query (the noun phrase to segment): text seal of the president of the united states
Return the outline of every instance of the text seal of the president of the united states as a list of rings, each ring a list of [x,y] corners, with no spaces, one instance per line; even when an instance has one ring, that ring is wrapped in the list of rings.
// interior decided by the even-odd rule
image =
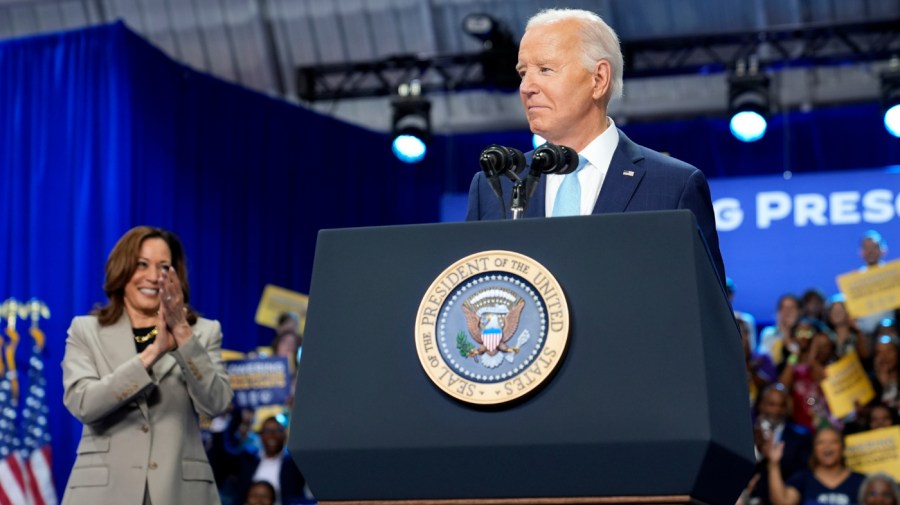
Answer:
[[[560,285],[549,271],[537,261],[516,252],[496,250],[476,253],[458,260],[441,273],[429,287],[420,304],[415,325],[415,342],[421,364],[431,381],[445,393],[463,402],[484,405],[499,404],[515,400],[528,394],[547,380],[562,359],[568,339],[569,325],[568,305]]]

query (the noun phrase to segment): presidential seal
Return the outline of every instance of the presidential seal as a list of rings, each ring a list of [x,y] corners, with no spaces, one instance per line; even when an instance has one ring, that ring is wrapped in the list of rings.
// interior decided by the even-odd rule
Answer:
[[[462,258],[442,272],[431,285],[420,303],[415,326],[415,342],[421,365],[432,382],[445,393],[463,402],[482,405],[499,404],[515,400],[529,393],[546,381],[560,362],[565,350],[569,329],[568,307],[561,287],[547,269],[529,257],[511,251],[485,251]]]

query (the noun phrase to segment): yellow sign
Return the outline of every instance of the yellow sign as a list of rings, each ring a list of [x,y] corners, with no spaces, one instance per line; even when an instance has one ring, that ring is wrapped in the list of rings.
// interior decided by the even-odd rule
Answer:
[[[221,351],[222,359],[225,361],[230,361],[237,360],[246,359],[246,354],[242,352],[237,351],[228,349],[222,349]]]
[[[855,352],[850,352],[838,361],[826,367],[826,378],[822,380],[821,386],[826,398],[831,414],[838,418],[844,418],[855,411],[855,404],[864,405],[874,398],[874,390]]]
[[[292,312],[298,314],[300,318],[300,322],[299,327],[302,333],[305,324],[308,302],[308,296],[298,292],[293,291],[273,285],[269,284],[265,286],[256,314],[255,323],[275,329],[277,326],[278,318],[283,314],[287,312]]]
[[[466,403],[485,405],[506,403],[525,396],[547,380],[562,360],[568,339],[569,327],[569,310],[562,288],[549,271],[535,260],[515,252],[494,250],[477,253],[458,260],[437,276],[422,298],[415,322],[415,343],[421,365],[431,381],[447,395]]]
[[[851,470],[865,474],[876,472],[884,472],[890,475],[895,479],[900,479],[900,426],[893,426],[846,436],[846,442],[845,456],[847,465]]]
[[[852,272],[838,276],[836,280],[841,292],[845,295],[847,308],[852,317],[857,318],[866,316],[875,313],[900,308],[900,260],[895,260],[878,267],[870,268],[864,271]]]

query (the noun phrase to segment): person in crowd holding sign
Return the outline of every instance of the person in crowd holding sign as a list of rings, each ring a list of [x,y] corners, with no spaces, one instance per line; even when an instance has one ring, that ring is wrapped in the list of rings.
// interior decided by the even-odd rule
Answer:
[[[67,484],[63,504],[218,504],[220,500],[200,436],[199,415],[214,417],[226,409],[233,395],[221,358],[222,333],[218,322],[200,318],[190,305],[185,253],[177,236],[163,229],[141,226],[129,230],[114,246],[107,261],[104,289],[109,302],[86,316],[75,317],[69,329],[63,363],[64,402],[69,411],[84,424],[77,457]]]
[[[844,465],[844,444],[842,434],[836,428],[824,427],[817,432],[813,441],[813,452],[810,463],[811,469],[802,471],[785,482],[782,476],[779,464],[783,455],[784,443],[771,440],[766,444],[766,453],[768,461],[769,490],[771,503],[775,505],[855,504],[860,487],[865,477],[861,474],[853,472]]]
[[[858,500],[860,505],[900,505],[900,490],[894,480],[890,475],[883,473],[875,473],[866,477],[860,488]]]
[[[877,268],[885,264],[885,258],[888,252],[888,247],[887,242],[881,234],[875,230],[868,230],[863,236],[860,242],[860,255],[864,263],[859,271],[866,271]],[[894,311],[888,310],[866,315],[857,319],[856,324],[867,336],[872,337],[878,328],[879,324],[886,318],[896,318],[899,311]]]

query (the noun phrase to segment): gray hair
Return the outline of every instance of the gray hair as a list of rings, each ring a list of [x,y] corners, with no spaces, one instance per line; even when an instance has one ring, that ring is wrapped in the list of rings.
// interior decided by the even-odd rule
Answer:
[[[892,477],[886,473],[878,472],[879,473],[874,473],[867,476],[860,486],[858,497],[858,503],[861,505],[865,503],[865,499],[868,486],[873,482],[878,481],[886,482],[889,486],[893,494],[895,504],[900,505],[900,492],[896,483]]]
[[[596,14],[587,10],[573,9],[544,9],[530,18],[526,25],[525,31],[532,27],[547,25],[566,20],[576,20],[581,21],[580,36],[582,43],[583,51],[581,57],[583,66],[592,73],[598,61],[605,60],[609,62],[611,68],[610,99],[622,97],[623,91],[623,73],[624,61],[618,36],[612,28],[601,18]]]

